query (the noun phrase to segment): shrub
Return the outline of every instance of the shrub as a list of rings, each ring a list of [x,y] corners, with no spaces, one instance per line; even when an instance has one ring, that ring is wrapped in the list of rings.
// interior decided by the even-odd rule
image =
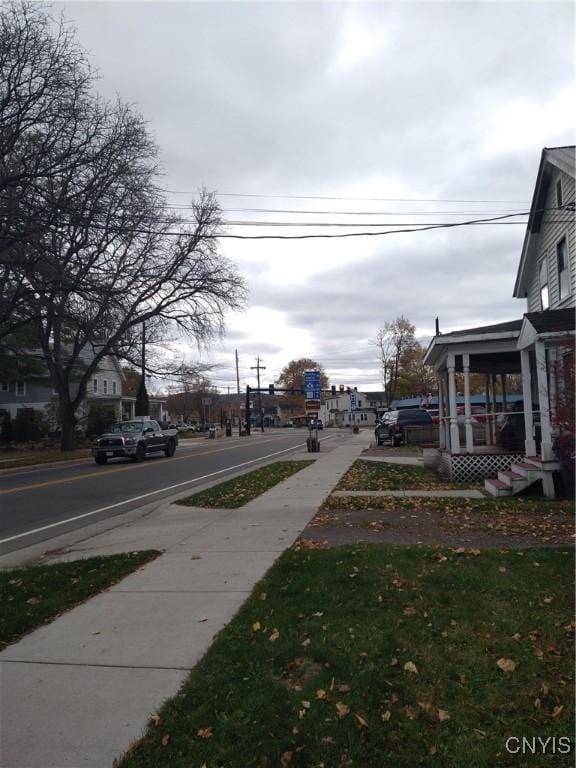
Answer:
[[[19,409],[12,425],[13,440],[20,443],[38,440],[44,437],[48,431],[48,426],[45,418],[42,413],[31,408],[22,408]]]
[[[6,412],[3,417],[1,429],[0,434],[0,440],[3,444],[7,444],[11,443],[14,439],[14,434],[12,421],[10,412]]]
[[[90,407],[87,420],[86,433],[88,437],[98,435],[105,431],[109,426],[117,420],[117,416],[115,408],[112,405],[92,403]]]

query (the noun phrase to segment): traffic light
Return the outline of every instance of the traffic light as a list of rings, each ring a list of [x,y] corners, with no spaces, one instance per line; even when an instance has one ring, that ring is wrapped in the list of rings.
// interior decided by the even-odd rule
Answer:
[[[268,388],[269,393],[270,395],[274,395],[274,384],[270,384]]]
[[[333,385],[331,387],[331,393],[333,396],[336,395],[336,387],[337,386]]]

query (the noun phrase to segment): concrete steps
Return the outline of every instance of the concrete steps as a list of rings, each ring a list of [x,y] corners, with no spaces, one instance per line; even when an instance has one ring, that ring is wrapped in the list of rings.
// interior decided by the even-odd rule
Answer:
[[[554,471],[557,467],[557,462],[543,462],[539,457],[526,457],[523,461],[512,464],[510,470],[499,471],[497,478],[486,479],[484,485],[486,492],[491,495],[497,497],[502,497],[516,495],[535,482],[539,480],[543,480],[546,472]]]

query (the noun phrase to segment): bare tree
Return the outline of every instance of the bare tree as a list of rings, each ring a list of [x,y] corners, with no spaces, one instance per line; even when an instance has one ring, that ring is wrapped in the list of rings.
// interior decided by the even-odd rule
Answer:
[[[395,397],[403,359],[410,352],[418,345],[415,339],[415,327],[403,316],[399,316],[394,321],[385,323],[383,327],[379,329],[375,338],[372,342],[378,350],[382,374],[382,378],[386,404],[389,408]]]
[[[30,2],[9,2],[0,7],[0,338],[25,324],[30,316],[28,302],[32,288],[13,267],[38,258],[38,249],[33,258],[27,248],[31,241],[39,242],[48,227],[59,214],[59,206],[50,207],[45,204],[44,189],[63,172],[68,173],[88,163],[92,155],[90,131],[86,113],[90,103],[88,96],[93,74],[84,53],[74,40],[74,31],[62,19],[55,30],[50,19],[39,4]],[[40,262],[35,268],[43,269]]]
[[[90,90],[94,80],[67,29],[61,24],[53,39],[43,14],[27,5],[9,5],[6,25],[18,41],[14,56],[23,73],[36,66],[36,45],[42,42],[48,60],[40,62],[41,76],[30,76],[23,87],[33,91],[30,133],[3,148],[3,227],[2,264],[14,289],[0,311],[26,303],[22,316],[31,319],[37,341],[59,399],[63,450],[72,447],[77,415],[91,379],[102,359],[111,353],[130,361],[139,350],[141,326],[145,323],[150,341],[157,341],[174,328],[203,345],[223,329],[226,310],[242,307],[246,287],[232,264],[218,254],[221,212],[214,196],[203,190],[193,204],[192,223],[185,223],[171,213],[158,186],[158,151],[141,116],[123,102],[106,103]],[[72,119],[73,126],[58,140],[47,125],[54,110],[58,119]],[[18,166],[28,167],[28,150],[36,175],[15,181]],[[63,59],[61,83],[54,75],[54,90],[45,85],[52,66],[58,71],[59,57]],[[6,225],[9,208],[16,201],[23,212]],[[20,113],[5,125],[20,126]],[[63,160],[62,146],[69,148],[71,160]],[[43,164],[37,158],[48,148]],[[28,218],[33,217],[36,225],[30,228]]]

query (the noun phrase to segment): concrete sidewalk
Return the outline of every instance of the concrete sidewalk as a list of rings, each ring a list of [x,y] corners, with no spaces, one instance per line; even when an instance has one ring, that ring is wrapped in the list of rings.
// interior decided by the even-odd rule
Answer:
[[[0,768],[110,768],[114,759],[142,735],[149,717],[167,698],[175,694],[191,669],[209,647],[215,635],[227,624],[278,556],[292,544],[337,482],[372,439],[371,430],[352,436],[326,454],[292,454],[284,458],[316,458],[313,465],[284,481],[244,507],[236,510],[211,510],[178,506],[165,501],[145,516],[126,515],[127,523],[89,536],[43,562],[155,548],[165,550],[163,555],[110,589],[41,628],[0,653],[2,665],[2,695],[0,717]]]

